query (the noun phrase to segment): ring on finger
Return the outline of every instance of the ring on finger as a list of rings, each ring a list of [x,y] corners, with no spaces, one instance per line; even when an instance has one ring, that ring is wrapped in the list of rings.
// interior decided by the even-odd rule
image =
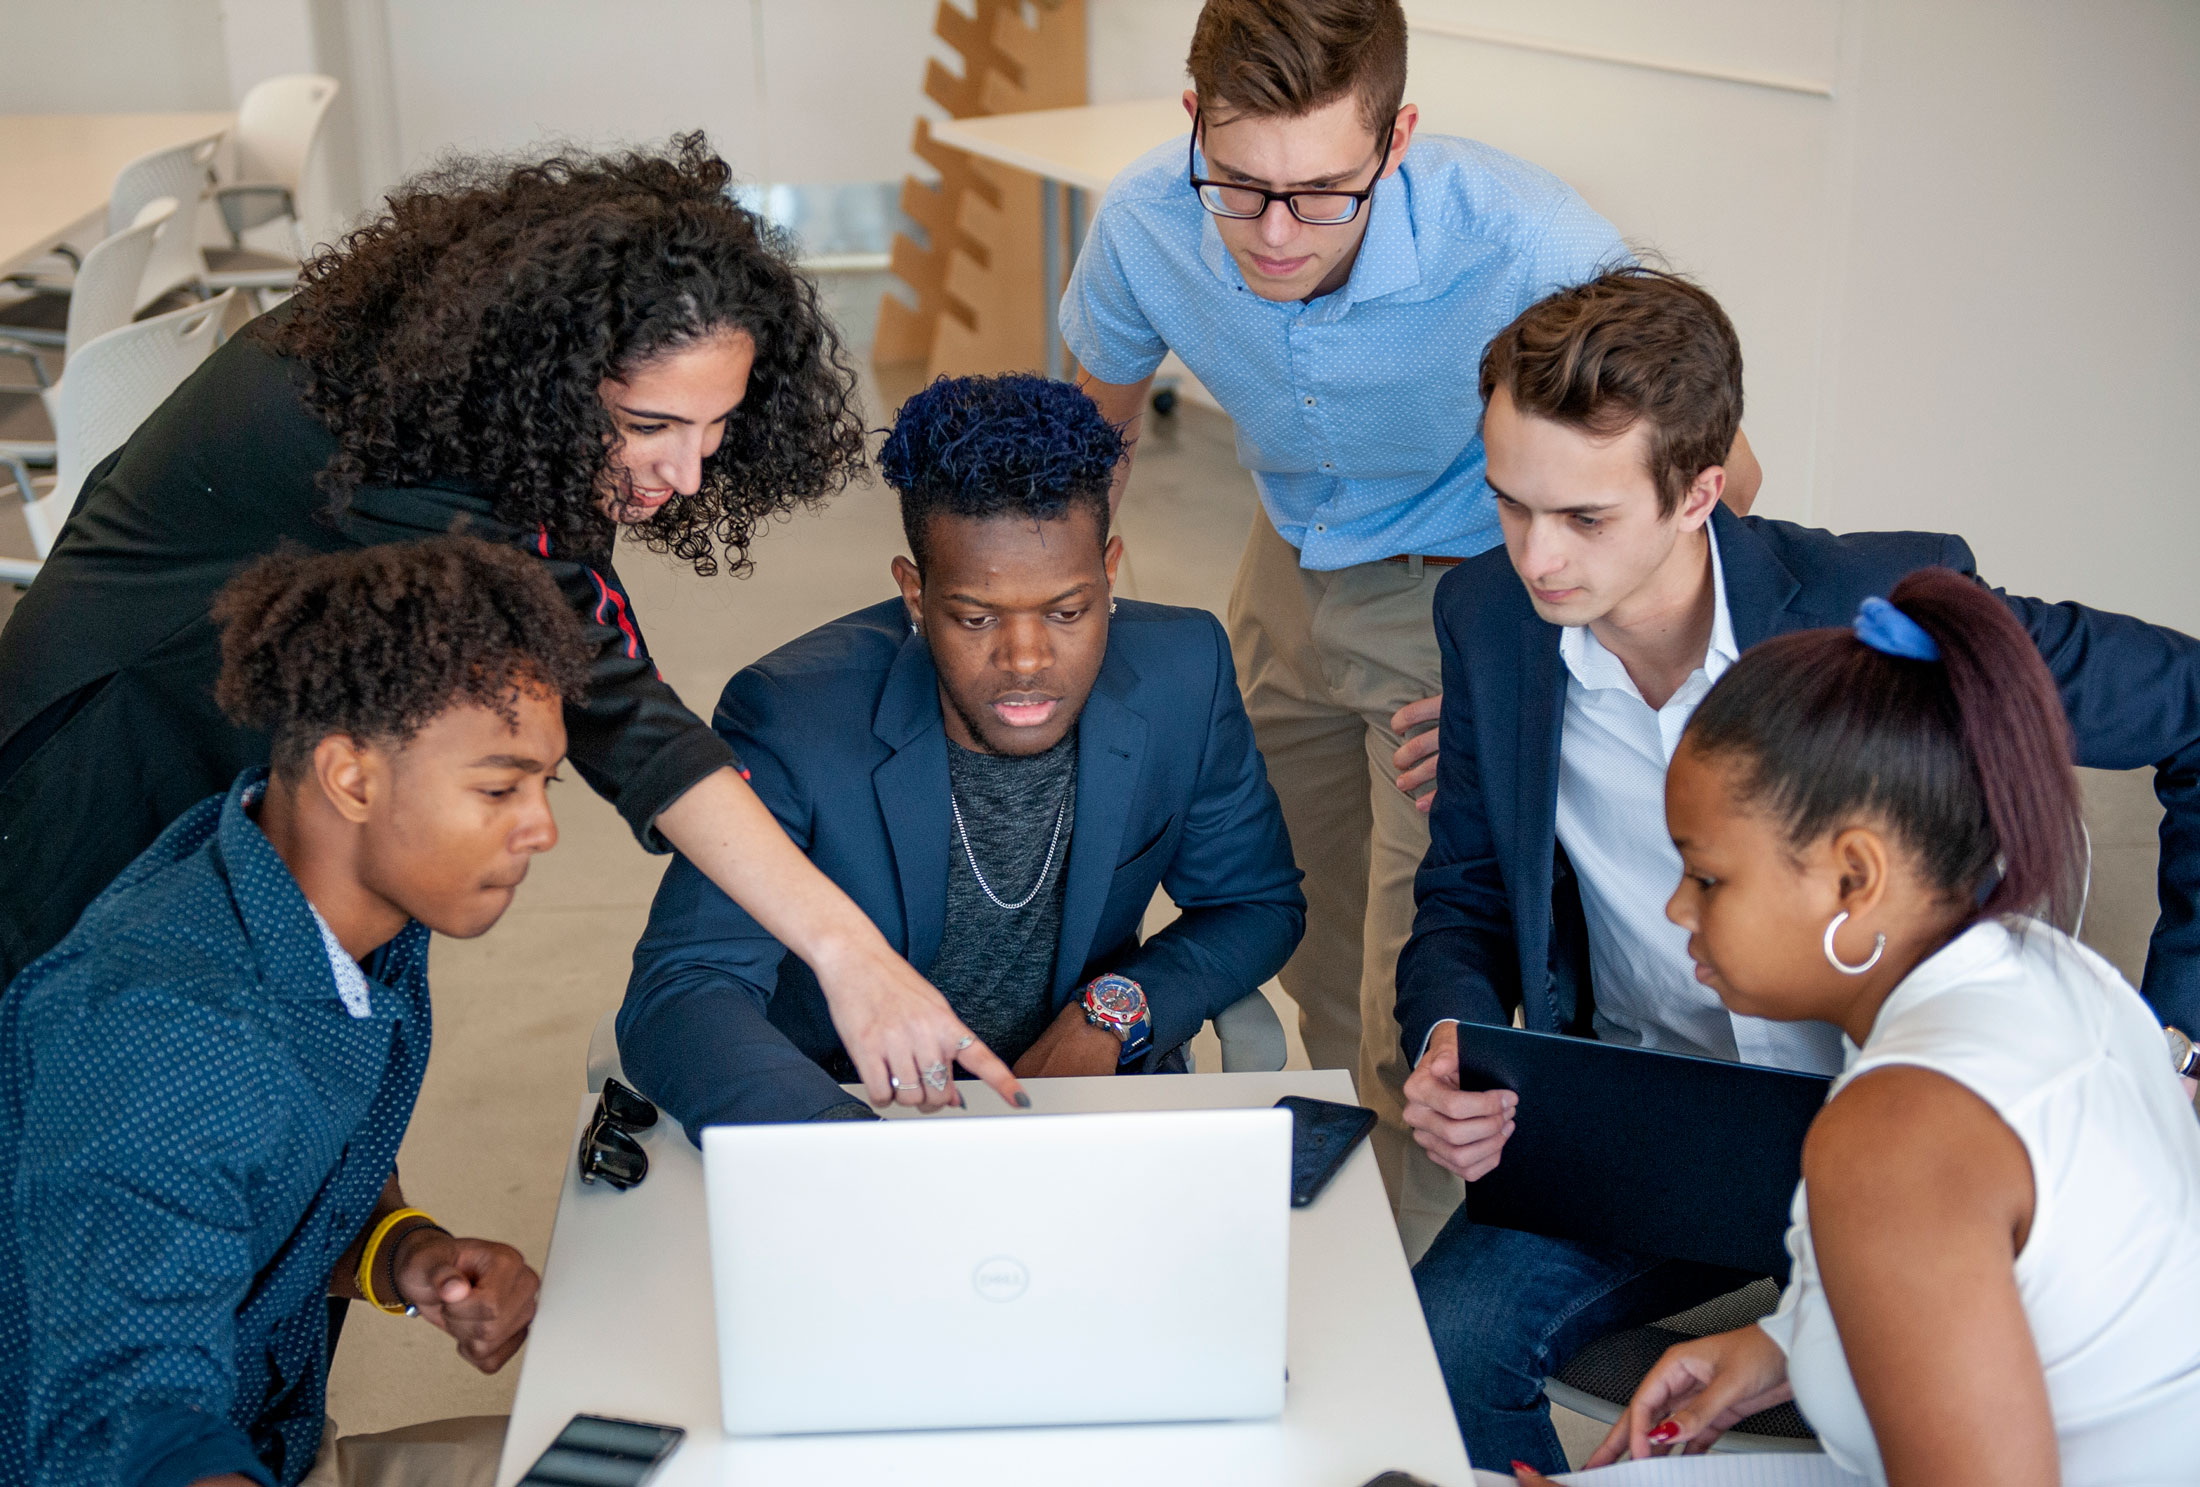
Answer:
[[[976,1040],[973,1035],[965,1034],[958,1040],[955,1051],[960,1052],[966,1050],[975,1044]]]
[[[927,1089],[937,1092],[945,1090],[949,1082],[949,1069],[945,1061],[931,1063],[923,1069],[921,1075],[922,1081]]]
[[[890,1090],[898,1093],[903,1087],[901,1082],[897,1076],[890,1073],[888,1078],[888,1082]]]

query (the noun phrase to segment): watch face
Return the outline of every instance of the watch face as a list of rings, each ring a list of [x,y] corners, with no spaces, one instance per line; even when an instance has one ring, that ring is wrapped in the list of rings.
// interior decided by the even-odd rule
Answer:
[[[2165,1026],[2164,1033],[2170,1049],[2173,1066],[2182,1074],[2192,1061],[2194,1044],[2179,1028]]]
[[[1142,990],[1127,978],[1108,976],[1097,980],[1087,991],[1086,1006],[1095,1018],[1119,1028],[1128,1027],[1145,1017],[1146,1007]]]

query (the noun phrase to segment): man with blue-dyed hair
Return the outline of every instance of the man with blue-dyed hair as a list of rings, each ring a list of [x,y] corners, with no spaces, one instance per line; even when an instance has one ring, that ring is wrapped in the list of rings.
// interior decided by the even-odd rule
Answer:
[[[1398,0],[1208,0],[1195,26],[1184,98],[1192,133],[1146,155],[1115,180],[1097,214],[1061,307],[1061,329],[1101,410],[1133,434],[1163,357],[1173,350],[1232,418],[1261,502],[1230,602],[1229,631],[1245,703],[1309,877],[1307,937],[1283,973],[1314,1065],[1355,1069],[1362,1098],[1384,1117],[1375,1143],[1408,1246],[1418,1252],[1457,1204],[1461,1186],[1419,1155],[1400,1121],[1404,1074],[1394,1018],[1394,965],[1413,924],[1412,877],[1425,851],[1436,742],[1435,723],[1441,674],[1430,609],[1439,572],[1502,541],[1484,470],[1475,367],[1486,342],[1532,302],[1630,256],[1616,231],[1562,182],[1537,167],[1468,139],[1416,136],[1417,108],[1405,102],[1407,24]],[[1728,498],[1744,510],[1756,482],[1745,442],[1737,440]]]
[[[739,672],[726,686],[713,723],[749,766],[754,787],[795,841],[934,985],[968,1028],[1026,1078],[1182,1070],[1184,1046],[1201,1025],[1272,977],[1297,943],[1305,912],[1288,836],[1240,701],[1221,625],[1208,613],[1111,598],[1121,543],[1108,537],[1108,491],[1123,439],[1086,396],[1067,383],[1011,375],[941,380],[906,403],[880,456],[885,479],[898,490],[911,554],[892,563],[900,595],[821,627]],[[621,1059],[633,1082],[695,1134],[706,1124],[865,1118],[870,1109],[841,1088],[856,1077],[811,970],[683,859],[664,876],[618,1022]],[[897,1092],[922,1091],[926,1105],[952,1100],[952,1047],[890,1072]],[[1182,915],[1143,940],[1141,924],[1158,885]]]

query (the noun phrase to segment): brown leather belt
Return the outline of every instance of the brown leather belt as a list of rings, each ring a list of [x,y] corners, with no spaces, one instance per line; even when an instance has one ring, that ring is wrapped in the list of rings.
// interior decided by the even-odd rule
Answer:
[[[1449,567],[1458,565],[1467,560],[1461,557],[1417,554],[1398,554],[1378,560],[1383,562],[1442,567]]]

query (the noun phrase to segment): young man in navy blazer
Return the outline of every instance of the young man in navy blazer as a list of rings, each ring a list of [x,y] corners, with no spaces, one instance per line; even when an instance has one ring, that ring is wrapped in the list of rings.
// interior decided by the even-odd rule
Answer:
[[[1497,1166],[1517,1112],[1515,1095],[1459,1089],[1455,1023],[1510,1023],[1619,1043],[1832,1074],[1844,1061],[1840,1032],[1826,1024],[1777,1024],[1730,1013],[1694,975],[1685,933],[1663,917],[1681,870],[1664,818],[1664,771],[1693,708],[1742,650],[1776,633],[1850,623],[1861,600],[1925,565],[1975,571],[1961,538],[1928,533],[1833,534],[1726,510],[1722,460],[1741,418],[1741,353],[1731,325],[1709,294],[1667,274],[1625,269],[1540,301],[1491,342],[1481,364],[1488,470],[1506,544],[1444,577],[1434,607],[1444,675],[1438,783],[1413,935],[1400,959],[1398,1016],[1409,1062],[1407,1124],[1438,1163],[1471,1183]],[[1541,1383],[1596,1337],[1679,1311],[1746,1282],[1740,1273],[1471,1224],[1460,1210],[1416,1268],[1416,1280],[1471,1457],[1564,1469]],[[2161,910],[2142,988],[2166,1024],[2200,1029],[2200,642],[2126,616],[2004,595],[2048,662],[2067,707],[2079,764],[2115,770],[2153,765],[2162,804]],[[1837,944],[1844,960],[1862,961],[1870,945]]]
[[[1027,1078],[1182,1069],[1182,1047],[1206,1020],[1274,976],[1300,938],[1305,907],[1285,827],[1236,688],[1225,633],[1209,613],[1110,599],[1121,543],[1108,537],[1108,491],[1123,439],[1083,393],[1065,383],[1021,377],[942,379],[904,405],[880,462],[899,494],[912,557],[893,562],[901,596],[827,624],[744,669],[727,685],[714,719],[780,824],[938,988],[968,1030]],[[681,858],[662,881],[617,1024],[622,1061],[633,1082],[695,1134],[706,1124],[866,1117],[871,1111],[840,1088],[857,1077],[810,969]],[[929,1108],[953,1101],[951,1048],[928,1062],[890,1071],[893,1098]],[[1141,944],[1140,924],[1157,885],[1165,887],[1182,916]]]

